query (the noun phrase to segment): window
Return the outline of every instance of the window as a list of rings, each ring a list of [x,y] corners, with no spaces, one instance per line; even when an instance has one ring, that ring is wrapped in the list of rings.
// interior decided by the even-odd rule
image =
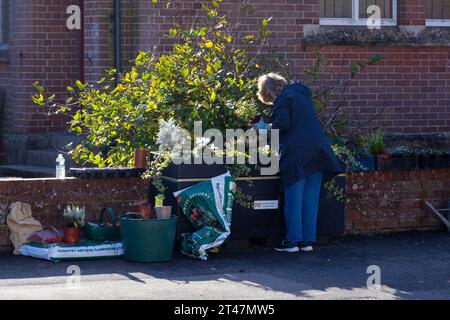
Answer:
[[[427,0],[427,15],[426,26],[450,26],[450,0]]]
[[[375,5],[379,6],[381,15],[381,26],[393,26],[397,25],[397,0],[321,0],[321,14],[320,25],[358,25],[363,26],[367,25],[367,18],[373,14],[367,14],[367,10],[370,6]]]

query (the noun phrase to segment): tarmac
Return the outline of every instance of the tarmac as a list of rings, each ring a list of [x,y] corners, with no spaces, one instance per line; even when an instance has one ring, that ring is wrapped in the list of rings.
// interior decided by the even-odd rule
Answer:
[[[128,300],[173,300],[208,299],[228,300],[317,299],[321,300],[376,299],[390,300],[433,299],[445,300],[450,299],[450,232],[419,232],[374,236],[344,238],[325,245],[316,246],[312,253],[278,253],[269,248],[255,246],[246,250],[225,250],[211,256],[209,261],[198,261],[175,252],[171,263],[132,263],[119,258],[103,260],[90,260],[56,263],[8,254],[0,254],[0,299],[14,300],[19,299],[109,300],[113,299]],[[80,276],[73,275],[73,270],[80,270]]]

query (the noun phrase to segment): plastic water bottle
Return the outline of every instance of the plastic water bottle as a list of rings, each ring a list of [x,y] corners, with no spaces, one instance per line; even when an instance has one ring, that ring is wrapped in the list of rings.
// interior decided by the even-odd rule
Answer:
[[[66,174],[65,167],[65,160],[62,154],[59,154],[56,160],[56,178],[59,179],[64,179]]]

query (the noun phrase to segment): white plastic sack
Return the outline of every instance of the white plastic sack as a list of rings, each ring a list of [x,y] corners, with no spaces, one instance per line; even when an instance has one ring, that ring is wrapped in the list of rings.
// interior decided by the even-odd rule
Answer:
[[[26,242],[28,237],[35,232],[43,229],[41,223],[32,217],[31,205],[21,202],[16,202],[11,205],[11,211],[7,218],[7,224],[10,231],[10,239],[14,247],[14,254],[19,256],[19,247]]]
[[[85,259],[94,259],[123,256],[123,247],[122,242],[102,242],[86,241],[76,245],[64,245],[52,244],[30,243],[25,244],[20,247],[19,251],[22,255],[55,262],[64,260]]]

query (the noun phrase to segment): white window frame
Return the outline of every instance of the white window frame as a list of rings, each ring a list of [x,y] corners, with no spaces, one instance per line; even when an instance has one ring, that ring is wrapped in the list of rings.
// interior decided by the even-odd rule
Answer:
[[[319,23],[320,25],[329,26],[367,26],[367,18],[359,18],[359,0],[352,0],[352,18],[320,18]],[[381,19],[381,26],[397,26],[397,0],[392,0],[392,6],[393,4],[392,13],[393,19]]]
[[[428,27],[450,27],[450,19],[426,19],[425,21],[425,25]]]
[[[450,18],[446,18],[448,19],[426,19],[425,21],[425,25],[428,27],[450,27]]]

